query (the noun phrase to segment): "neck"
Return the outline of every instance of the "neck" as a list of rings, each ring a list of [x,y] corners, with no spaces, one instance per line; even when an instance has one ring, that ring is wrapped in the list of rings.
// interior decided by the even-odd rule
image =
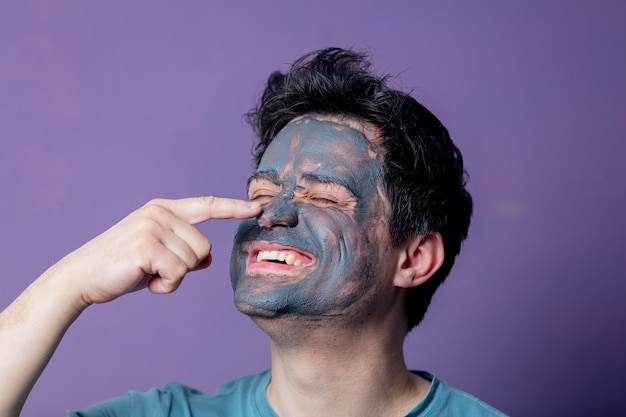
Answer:
[[[400,331],[383,331],[390,326],[373,329],[358,327],[358,332],[350,332],[346,328],[331,330],[326,326],[302,326],[301,320],[294,319],[294,324],[306,329],[297,338],[273,337],[272,346],[272,378],[267,391],[268,401],[280,417],[333,416],[404,416],[425,396],[430,385],[428,381],[408,371],[404,359],[402,348],[404,334]]]

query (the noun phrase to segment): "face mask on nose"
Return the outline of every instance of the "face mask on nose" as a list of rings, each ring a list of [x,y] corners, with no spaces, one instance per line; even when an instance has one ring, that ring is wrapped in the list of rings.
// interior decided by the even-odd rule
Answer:
[[[268,228],[275,226],[285,226],[290,228],[295,227],[298,223],[298,218],[297,207],[294,201],[294,192],[290,190],[283,190],[280,193],[264,206],[263,211],[258,220],[261,227]]]

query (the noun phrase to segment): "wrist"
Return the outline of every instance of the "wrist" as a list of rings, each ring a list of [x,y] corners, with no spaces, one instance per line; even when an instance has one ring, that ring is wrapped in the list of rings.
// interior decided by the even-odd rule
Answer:
[[[72,262],[65,257],[44,272],[36,282],[43,297],[51,303],[55,305],[55,309],[67,315],[76,317],[92,304],[86,300],[82,293],[80,283],[80,276],[72,266]]]

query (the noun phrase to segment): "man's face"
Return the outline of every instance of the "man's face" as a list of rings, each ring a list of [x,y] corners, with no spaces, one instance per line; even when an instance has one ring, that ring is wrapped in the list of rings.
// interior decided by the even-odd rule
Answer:
[[[246,314],[268,316],[284,313],[316,316],[345,314],[347,308],[362,299],[374,300],[382,286],[389,283],[390,265],[395,266],[387,224],[388,204],[382,190],[380,157],[362,133],[343,124],[309,118],[291,121],[268,146],[256,171],[249,180],[248,197],[265,205],[260,217],[241,221],[236,232],[231,259],[231,277],[237,307]]]

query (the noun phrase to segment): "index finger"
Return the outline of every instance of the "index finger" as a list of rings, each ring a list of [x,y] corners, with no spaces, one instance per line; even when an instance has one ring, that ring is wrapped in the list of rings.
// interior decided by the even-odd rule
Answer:
[[[175,200],[155,200],[155,204],[163,205],[179,218],[191,224],[197,224],[212,219],[243,219],[258,216],[261,211],[261,205],[257,202],[252,202],[243,200],[210,196],[205,196],[201,197],[194,197]]]

